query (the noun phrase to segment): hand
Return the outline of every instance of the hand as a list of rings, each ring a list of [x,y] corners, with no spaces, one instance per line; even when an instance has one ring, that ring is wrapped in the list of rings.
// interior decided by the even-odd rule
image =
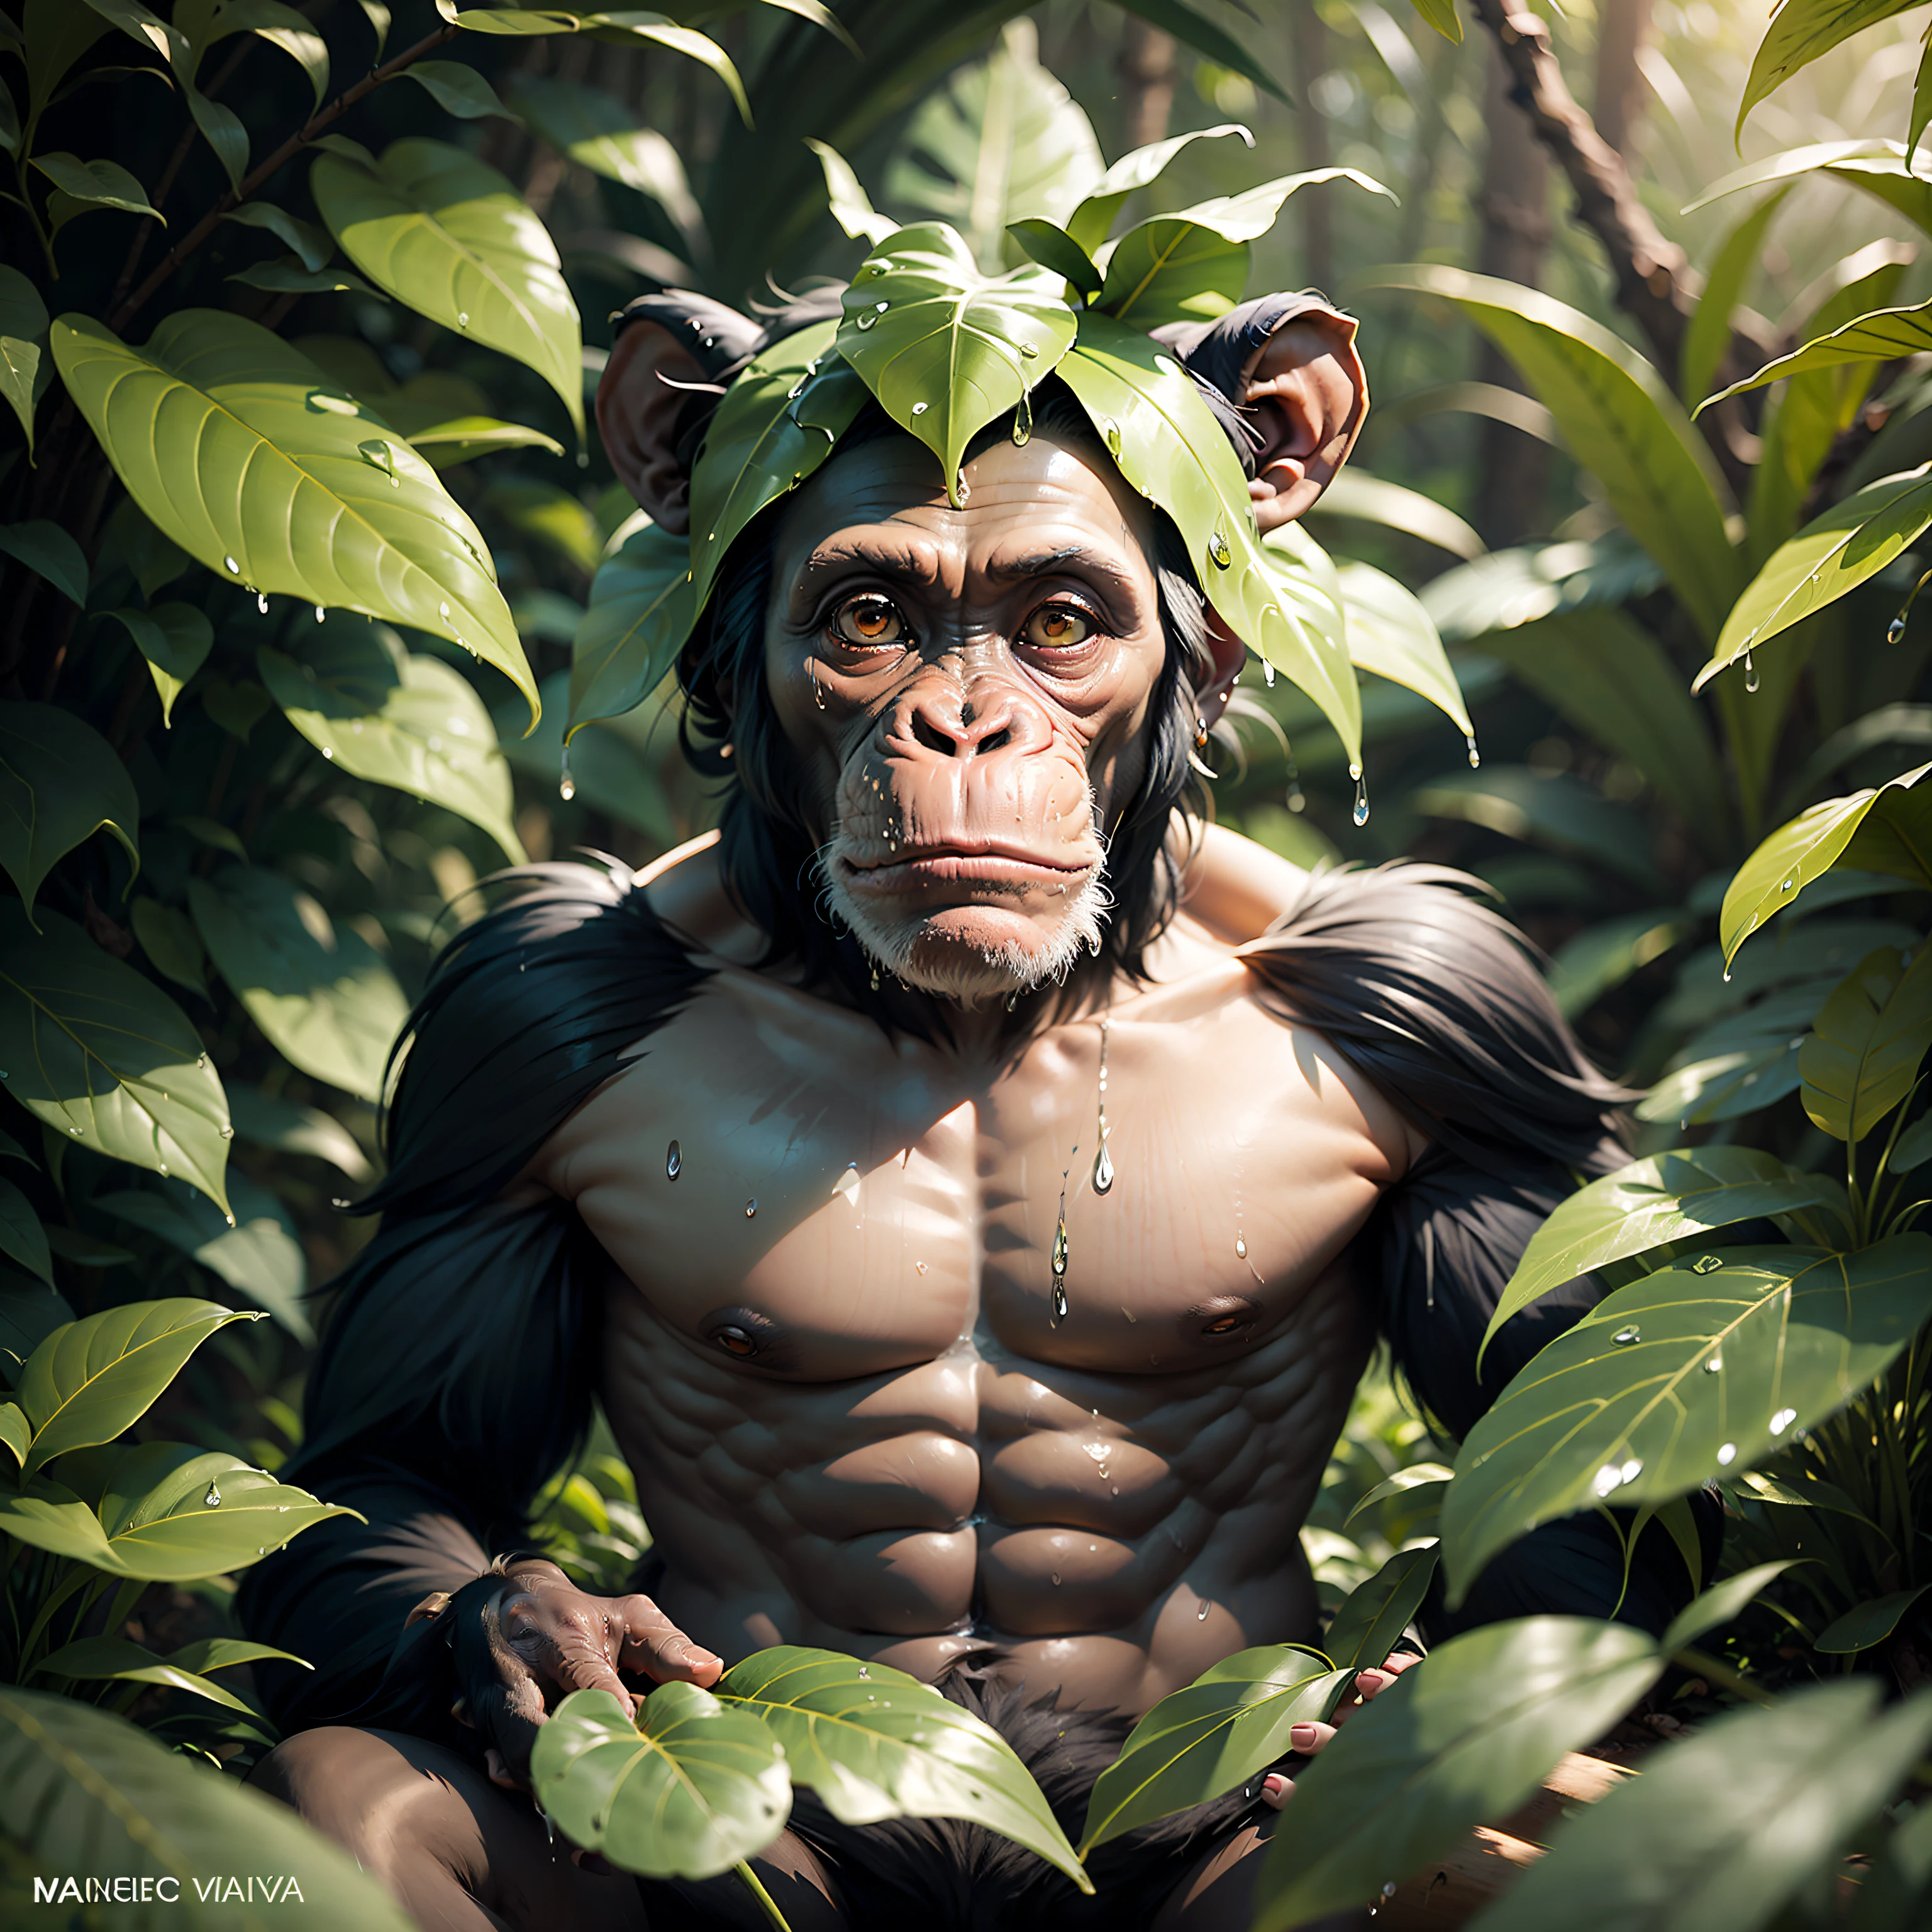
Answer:
[[[1355,1712],[1396,1681],[1400,1674],[1422,1660],[1414,1654],[1400,1652],[1391,1655],[1381,1668],[1362,1671],[1355,1680],[1354,1694],[1335,1711],[1334,1724],[1312,1722],[1294,1725],[1290,1738],[1296,1755],[1306,1757],[1317,1755],[1334,1736],[1337,1727]],[[1294,1780],[1284,1772],[1272,1772],[1263,1779],[1261,1794],[1266,1803],[1277,1810],[1286,1804],[1294,1790]]]
[[[633,1714],[638,1700],[622,1682],[620,1670],[639,1674],[656,1682],[681,1681],[708,1688],[722,1674],[723,1660],[692,1642],[644,1595],[599,1598],[579,1589],[553,1563],[526,1561],[514,1565],[502,1592],[482,1612],[494,1676],[488,1682],[468,1688],[452,1714],[477,1731],[486,1745],[486,1765],[492,1781],[508,1790],[527,1789],[530,1752],[552,1702],[586,1688],[608,1690]]]

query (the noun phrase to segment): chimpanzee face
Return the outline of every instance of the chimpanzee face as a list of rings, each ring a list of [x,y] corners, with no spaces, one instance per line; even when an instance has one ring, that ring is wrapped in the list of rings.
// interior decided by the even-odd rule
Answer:
[[[979,1004],[1057,978],[1097,936],[1106,904],[1106,831],[1142,782],[1147,723],[1166,653],[1152,561],[1153,514],[1100,452],[1040,433],[1022,447],[1001,437],[965,464],[965,503],[950,503],[929,452],[908,436],[872,441],[827,462],[790,500],[777,536],[764,652],[770,698],[826,830],[819,873],[830,907],[882,968],[926,991]]]

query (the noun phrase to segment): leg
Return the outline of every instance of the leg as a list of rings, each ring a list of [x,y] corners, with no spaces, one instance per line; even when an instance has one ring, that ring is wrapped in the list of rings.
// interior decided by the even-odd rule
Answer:
[[[279,1746],[256,1769],[251,1780],[344,1846],[394,1895],[425,1932],[646,1932],[659,1914],[646,1916],[638,1882],[628,1874],[586,1869],[573,1862],[564,1841],[550,1844],[542,1819],[530,1798],[496,1787],[470,1761],[441,1747],[400,1734],[334,1727],[301,1732]],[[760,1878],[797,1932],[832,1932],[844,1924],[815,1857],[788,1833],[755,1862]],[[764,1924],[761,1912],[734,1879],[688,1888],[691,1926],[736,1927],[740,1899],[752,1910],[746,1926]]]

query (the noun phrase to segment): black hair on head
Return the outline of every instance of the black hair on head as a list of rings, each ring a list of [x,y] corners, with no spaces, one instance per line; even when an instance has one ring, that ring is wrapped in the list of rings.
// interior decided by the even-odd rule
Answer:
[[[781,502],[771,504],[734,542],[706,610],[679,659],[678,676],[687,701],[680,727],[681,747],[695,770],[723,784],[720,860],[726,890],[768,940],[760,968],[795,967],[808,984],[836,983],[854,1003],[889,1025],[924,1038],[933,1032],[930,1002],[896,988],[872,987],[872,961],[823,908],[816,865],[828,828],[814,820],[799,764],[771,704],[764,675],[765,629]],[[1138,790],[1108,832],[1107,883],[1112,899],[1098,959],[1070,976],[1070,990],[1091,973],[1141,977],[1145,951],[1169,924],[1178,904],[1180,875],[1210,801],[1193,755],[1200,709],[1198,693],[1212,675],[1205,600],[1178,530],[1157,511],[1154,559],[1159,614],[1168,650],[1150,709],[1147,770]],[[1089,418],[1065,385],[1051,377],[1034,392],[1032,432],[1084,446],[1110,462]],[[868,405],[838,443],[839,454],[904,432],[876,404]],[[968,457],[1010,429],[1003,418],[975,438]]]

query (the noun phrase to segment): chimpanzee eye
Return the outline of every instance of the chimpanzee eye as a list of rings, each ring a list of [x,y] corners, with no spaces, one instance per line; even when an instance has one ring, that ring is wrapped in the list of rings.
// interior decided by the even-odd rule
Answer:
[[[848,598],[835,612],[829,629],[836,640],[863,647],[882,647],[904,640],[907,629],[900,613],[889,599],[874,592]]]
[[[1093,626],[1084,615],[1076,608],[1067,604],[1048,604],[1034,614],[1024,627],[1024,635],[1027,642],[1038,648],[1064,650],[1084,644],[1093,634]]]

